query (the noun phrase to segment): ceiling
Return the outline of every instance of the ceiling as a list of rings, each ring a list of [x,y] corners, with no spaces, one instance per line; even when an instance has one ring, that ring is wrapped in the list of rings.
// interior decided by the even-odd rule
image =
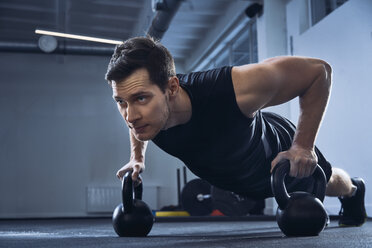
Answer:
[[[0,44],[12,45],[19,44],[32,44],[36,46],[40,35],[35,33],[35,29],[41,29],[118,40],[124,40],[134,36],[141,36],[146,33],[156,13],[152,12],[151,0],[20,0],[0,0]],[[161,42],[171,51],[176,61],[186,70],[192,69],[196,62],[212,49],[214,43],[218,42],[219,38],[236,24],[237,18],[242,16],[245,8],[253,2],[246,0],[183,0]],[[106,47],[113,49],[113,45],[61,38],[57,38],[59,45]]]

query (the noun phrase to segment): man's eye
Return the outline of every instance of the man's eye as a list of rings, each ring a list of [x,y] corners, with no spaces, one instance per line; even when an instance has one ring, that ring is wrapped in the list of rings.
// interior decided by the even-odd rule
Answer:
[[[122,107],[125,107],[126,106],[126,102],[122,100],[118,100],[120,99],[116,100],[117,104],[118,104]]]
[[[141,96],[137,97],[137,100],[140,102],[145,102],[146,101],[146,97],[144,96]]]

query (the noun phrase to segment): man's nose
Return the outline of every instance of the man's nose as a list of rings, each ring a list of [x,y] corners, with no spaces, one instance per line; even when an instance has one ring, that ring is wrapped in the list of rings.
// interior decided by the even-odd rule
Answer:
[[[137,120],[141,118],[140,114],[136,109],[132,107],[128,107],[127,110],[126,116],[126,120],[127,122],[132,124],[136,122]]]

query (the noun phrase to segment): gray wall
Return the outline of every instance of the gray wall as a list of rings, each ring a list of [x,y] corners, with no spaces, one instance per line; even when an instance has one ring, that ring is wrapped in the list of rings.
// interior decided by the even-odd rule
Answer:
[[[287,6],[288,37],[293,35],[293,50],[295,55],[317,57],[327,61],[333,66],[333,86],[329,105],[317,139],[317,144],[329,161],[336,167],[344,168],[352,177],[358,176],[364,178],[367,186],[366,205],[368,214],[372,215],[372,193],[368,190],[372,182],[372,169],[369,157],[372,145],[372,133],[369,125],[372,120],[371,110],[372,100],[370,92],[372,91],[372,82],[370,73],[372,64],[372,0],[350,0],[312,27],[307,29],[309,23],[306,19],[306,0],[293,0]],[[328,211],[333,214],[337,214],[340,207],[338,199],[334,198],[326,198],[325,205]],[[294,100],[291,104],[291,119],[296,122],[298,115],[298,102]]]
[[[1,169],[0,178],[0,217],[39,217],[62,216],[84,216],[94,214],[87,212],[87,187],[101,188],[108,187],[120,189],[120,182],[115,176],[116,171],[129,159],[128,130],[120,116],[111,97],[111,90],[103,78],[109,58],[102,57],[31,54],[4,54],[0,55],[0,165]],[[164,205],[176,204],[176,168],[182,166],[180,162],[166,155],[151,144],[148,149],[147,169],[143,174],[146,187],[153,187],[152,195],[145,195],[153,209]],[[109,211],[121,200],[117,189],[109,204],[101,212]]]

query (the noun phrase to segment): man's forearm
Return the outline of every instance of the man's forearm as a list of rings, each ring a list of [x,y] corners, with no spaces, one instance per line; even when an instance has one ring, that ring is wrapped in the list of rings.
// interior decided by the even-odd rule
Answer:
[[[135,160],[139,162],[144,162],[145,158],[145,154],[148,142],[149,141],[140,141],[135,138],[130,129],[129,131],[131,148],[131,160]]]
[[[300,115],[293,143],[293,146],[299,146],[303,148],[313,148],[315,144],[315,140],[323,117],[325,112],[329,97],[331,88],[331,75],[332,73],[331,68],[328,64],[324,64],[321,69],[319,74],[311,85],[300,97]]]

